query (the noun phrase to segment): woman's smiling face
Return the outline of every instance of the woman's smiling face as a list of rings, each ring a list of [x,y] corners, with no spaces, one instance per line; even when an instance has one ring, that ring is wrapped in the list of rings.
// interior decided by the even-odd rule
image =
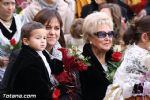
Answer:
[[[47,39],[47,42],[49,46],[54,46],[59,39],[60,37],[60,31],[61,27],[60,29],[60,24],[57,18],[56,17],[52,18],[52,19],[48,25],[46,22],[45,26],[46,24],[46,28],[49,32],[48,33]]]

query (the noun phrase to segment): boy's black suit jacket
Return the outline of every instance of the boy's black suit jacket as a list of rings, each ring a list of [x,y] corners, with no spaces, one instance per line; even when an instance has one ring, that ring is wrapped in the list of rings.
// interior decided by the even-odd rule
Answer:
[[[8,75],[9,75],[8,79],[7,80],[7,89],[8,93],[17,94],[35,94],[36,96],[36,98],[51,98],[51,91],[52,85],[49,77],[48,72],[42,59],[38,54],[38,53],[29,47],[24,45],[20,52],[17,58],[14,63],[9,70],[10,70]],[[58,61],[52,61],[49,56],[47,52],[45,51],[43,51],[43,53],[47,60],[50,65],[52,72],[52,73],[56,73],[63,70],[62,62]],[[57,63],[58,67],[55,65]],[[58,64],[59,63],[61,63],[61,64]]]

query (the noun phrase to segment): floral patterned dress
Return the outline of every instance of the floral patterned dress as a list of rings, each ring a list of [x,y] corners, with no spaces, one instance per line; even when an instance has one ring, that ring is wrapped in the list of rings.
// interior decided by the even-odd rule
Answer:
[[[142,59],[148,55],[149,51],[146,50],[134,44],[135,45],[130,46],[125,52],[124,58],[123,61],[120,66],[117,70],[115,74],[113,84],[110,85],[107,90],[106,95],[104,100],[124,100],[125,98],[129,98],[133,96],[150,96],[150,83],[149,81],[145,79],[144,73],[148,72],[147,71],[147,68],[143,65],[142,60]],[[142,82],[142,92],[137,94],[138,93],[134,93],[135,85],[137,84],[141,84]]]

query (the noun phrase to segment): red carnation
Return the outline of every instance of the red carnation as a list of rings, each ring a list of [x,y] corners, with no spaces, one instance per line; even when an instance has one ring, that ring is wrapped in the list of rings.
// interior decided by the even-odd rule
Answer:
[[[17,45],[16,44],[16,40],[14,38],[10,40],[10,44],[13,46]]]
[[[54,100],[58,100],[58,99],[60,95],[60,90],[57,88],[55,88],[53,92],[52,97]]]
[[[58,50],[62,52],[62,55],[64,59],[68,57],[67,56],[68,50],[65,48],[59,48]]]
[[[72,83],[74,80],[74,78],[71,73],[67,72],[68,71],[64,71],[59,74],[55,75],[55,78],[60,82],[58,83],[65,84]]]
[[[62,53],[63,59],[62,60],[64,65],[64,69],[67,71],[73,70],[78,69],[76,70],[82,71],[87,70],[87,66],[88,67],[84,62],[83,60],[74,55],[73,57],[73,55],[69,55],[69,50],[65,48],[59,48],[58,51],[59,49]],[[73,52],[77,52],[73,49],[72,48]]]
[[[120,61],[122,57],[122,53],[120,52],[114,52],[112,55],[112,60],[116,62],[119,62]]]
[[[75,79],[74,74],[73,76],[72,72],[79,71],[83,71],[87,70],[88,66],[85,62],[84,64],[84,59],[78,57],[80,56],[77,56],[77,53],[75,49],[70,49],[73,51],[71,52],[73,55],[70,54],[69,49],[65,48],[59,48],[61,49],[57,49],[60,50],[62,53],[62,59],[64,66],[64,70],[66,70],[61,73],[56,75],[55,74],[55,78],[60,82],[58,83],[65,84],[70,84],[74,85]]]

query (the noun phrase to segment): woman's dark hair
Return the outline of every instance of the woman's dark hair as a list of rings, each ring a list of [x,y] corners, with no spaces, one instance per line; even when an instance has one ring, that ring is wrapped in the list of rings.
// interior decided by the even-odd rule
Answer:
[[[55,16],[58,20],[60,24],[60,28],[62,28],[63,24],[60,14],[55,10],[51,10],[51,9],[46,8],[38,12],[34,18],[34,21],[41,22],[39,23],[45,24],[47,21],[48,25]]]
[[[133,21],[130,26],[125,33],[123,37],[123,39],[126,45],[136,43],[136,45],[139,41],[143,32],[146,32],[148,35],[150,39],[150,16],[145,16],[140,19],[133,20]]]
[[[67,46],[65,44],[64,34],[62,30],[63,24],[60,14],[55,10],[51,10],[51,9],[46,8],[38,12],[34,18],[34,21],[42,23],[44,26],[45,23],[49,24],[54,17],[57,18],[58,22],[59,20],[60,26],[60,36],[59,40],[58,40],[62,47],[63,47]]]

